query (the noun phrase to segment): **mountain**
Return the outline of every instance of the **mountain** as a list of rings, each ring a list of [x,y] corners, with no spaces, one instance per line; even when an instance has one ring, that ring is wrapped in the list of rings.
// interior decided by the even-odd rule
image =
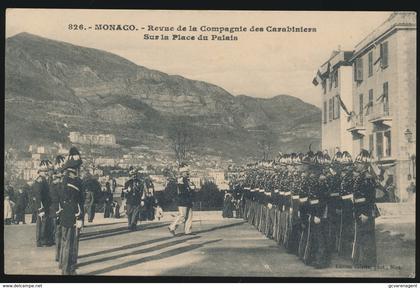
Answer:
[[[305,151],[311,142],[319,147],[321,114],[319,108],[288,95],[280,95],[267,99],[256,98],[244,95],[235,96],[218,86],[206,82],[187,79],[181,76],[168,74],[141,66],[114,54],[99,50],[48,39],[26,33],[21,33],[6,39],[6,73],[5,77],[6,139],[13,139],[21,144],[36,142],[67,141],[68,130],[75,131],[116,134],[118,141],[122,146],[127,147],[144,144],[157,149],[169,149],[169,142],[166,136],[171,123],[179,119],[186,119],[191,125],[190,129],[199,143],[195,148],[198,153],[215,154],[234,159],[241,159],[243,155],[254,156],[259,154],[258,142],[270,132],[275,136],[273,149],[287,152],[294,150]],[[61,123],[67,123],[70,129],[64,129]]]

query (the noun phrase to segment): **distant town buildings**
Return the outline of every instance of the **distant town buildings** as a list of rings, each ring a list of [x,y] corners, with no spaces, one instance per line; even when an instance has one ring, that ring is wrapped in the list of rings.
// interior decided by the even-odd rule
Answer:
[[[115,135],[111,134],[81,134],[83,133],[73,131],[69,133],[69,136],[70,142],[80,144],[89,144],[96,145],[111,146],[115,146],[116,144],[116,139]]]
[[[322,127],[322,147],[331,153],[335,144],[341,151],[348,150],[355,156],[363,149],[370,151],[373,156],[375,169],[384,176],[384,185],[395,190],[395,195],[400,202],[409,199],[407,188],[416,178],[415,144],[416,122],[416,14],[412,12],[395,12],[381,25],[356,45],[354,51],[336,51],[330,59],[321,66],[313,82],[316,86],[321,83],[322,107],[323,120]],[[352,69],[351,77],[348,73]],[[337,57],[342,60],[337,62]]]

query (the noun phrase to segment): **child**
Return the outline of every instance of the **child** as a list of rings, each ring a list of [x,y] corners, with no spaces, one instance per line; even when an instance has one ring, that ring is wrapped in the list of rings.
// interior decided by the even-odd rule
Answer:
[[[9,225],[12,223],[13,215],[14,202],[9,199],[11,198],[7,195],[5,195],[4,200],[4,223],[5,225]]]

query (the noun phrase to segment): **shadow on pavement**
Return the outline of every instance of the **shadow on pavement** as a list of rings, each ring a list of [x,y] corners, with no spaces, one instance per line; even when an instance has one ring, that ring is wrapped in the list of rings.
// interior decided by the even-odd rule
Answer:
[[[95,256],[103,254],[110,253],[127,249],[130,249],[151,244],[158,242],[165,241],[174,238],[174,236],[167,236],[169,237],[164,237],[156,239],[151,239],[143,242],[131,244],[106,250],[99,251],[90,253],[89,254],[79,255],[78,258],[82,258]],[[243,221],[241,222],[236,223],[220,226],[218,226],[211,228],[199,231],[198,231],[194,234],[200,234],[222,229],[228,228],[244,224],[247,221]],[[177,237],[184,236],[181,234],[177,234],[176,238]],[[166,226],[167,224],[163,225],[161,226]],[[93,239],[91,238],[89,239],[85,239],[88,240]],[[161,227],[160,224],[159,227]],[[153,228],[148,228],[151,229]],[[119,233],[122,234],[124,233]]]
[[[194,250],[202,247],[205,245],[221,241],[223,239],[218,239],[200,243],[192,244],[188,246],[178,248],[160,253],[161,254],[146,257],[139,259],[134,260],[125,262],[120,264],[97,270],[90,272],[84,275],[95,275],[107,273],[116,270],[125,268],[143,263],[151,261],[159,260],[170,257],[174,256]]]
[[[247,223],[247,221],[242,221],[240,222],[234,223],[221,226],[218,226],[203,230],[198,230],[200,231],[195,232],[195,234],[199,234],[204,233],[215,231],[221,229],[229,228],[232,227],[242,225],[245,223]]]
[[[85,227],[89,228],[92,227],[107,226],[119,224],[125,223],[128,221],[121,221],[110,223],[93,224],[88,224],[92,222],[86,222],[85,220],[85,223],[87,223]]]
[[[128,230],[128,227],[123,226],[125,227],[114,228],[116,229],[105,230],[92,232],[87,232],[86,234],[82,233],[80,239],[80,241],[91,240],[114,236],[115,236],[128,233],[133,233],[133,231]],[[154,229],[166,226],[169,224],[151,225],[154,223],[149,223],[151,224],[140,225],[138,226],[138,230],[134,232],[136,232],[140,232],[144,230]]]
[[[80,267],[96,263],[113,260],[124,257],[129,256],[152,252],[169,247],[186,242],[187,241],[200,238],[200,236],[194,236],[196,237],[187,238],[183,238],[178,240],[160,244],[155,246],[138,250],[128,252],[116,255],[105,257],[98,259],[93,260],[80,263],[77,267]]]

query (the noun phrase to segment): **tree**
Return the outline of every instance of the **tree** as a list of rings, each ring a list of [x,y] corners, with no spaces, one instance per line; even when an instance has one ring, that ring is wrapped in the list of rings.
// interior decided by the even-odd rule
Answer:
[[[178,165],[185,161],[190,156],[191,150],[194,147],[196,138],[194,137],[193,128],[189,121],[183,119],[179,119],[173,121],[171,125],[168,128],[168,137],[171,142],[171,147],[175,155],[175,158]]]
[[[265,130],[260,137],[261,137],[258,142],[258,145],[260,149],[262,156],[263,160],[269,160],[274,146],[276,143],[277,139],[277,135],[271,130]]]
[[[220,191],[215,183],[211,182],[205,182],[201,188],[197,193],[198,193],[196,200],[197,203],[197,200],[202,202],[202,208],[208,210],[221,209],[223,205],[224,195],[224,193]]]

